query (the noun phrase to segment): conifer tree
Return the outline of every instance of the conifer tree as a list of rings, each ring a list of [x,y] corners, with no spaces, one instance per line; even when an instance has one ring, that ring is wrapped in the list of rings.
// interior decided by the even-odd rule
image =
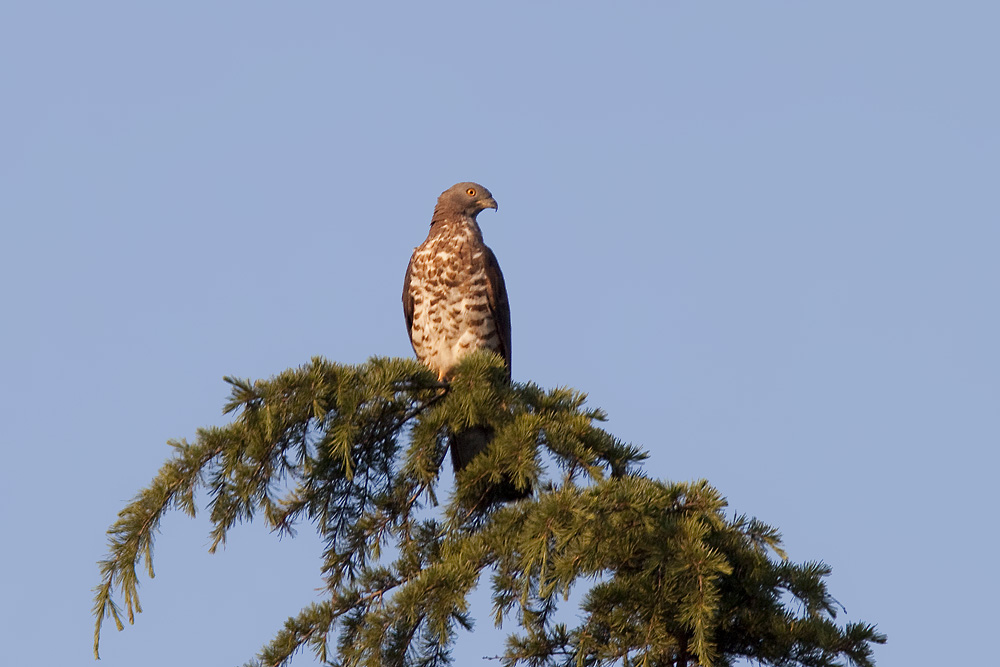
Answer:
[[[109,530],[109,554],[100,564],[101,582],[95,589],[95,658],[103,622],[110,617],[119,630],[139,612],[138,571],[144,564],[152,577],[152,543],[163,514],[172,508],[196,515],[196,491],[206,493],[214,552],[235,524],[257,520],[281,535],[310,523],[322,538],[325,597],[292,617],[247,665],[285,666],[301,648],[311,650],[325,664],[351,666],[434,666],[451,664],[450,653],[458,631],[472,629],[467,596],[478,584],[491,586],[494,622],[517,623],[502,656],[503,665],[638,665],[678,667],[728,665],[741,658],[778,666],[872,665],[872,644],[886,641],[872,624],[835,622],[839,605],[826,588],[829,567],[819,562],[796,564],[786,559],[777,530],[751,517],[728,514],[724,497],[706,482],[677,483],[654,480],[642,474],[643,452],[600,429],[603,412],[585,407],[585,396],[570,389],[543,390],[534,384],[508,383],[502,359],[481,351],[464,360],[447,386],[414,360],[377,358],[353,367],[318,358],[263,382],[226,378],[233,391],[224,411],[237,415],[229,426],[200,429],[194,442],[172,441],[173,454],[152,481],[125,507]],[[450,434],[474,424],[488,424],[497,435],[490,448],[463,470],[449,499],[436,494]],[[576,628],[556,621],[553,613],[573,588],[586,588]],[[531,498],[507,504],[490,502],[492,487],[512,483],[535,490]]]

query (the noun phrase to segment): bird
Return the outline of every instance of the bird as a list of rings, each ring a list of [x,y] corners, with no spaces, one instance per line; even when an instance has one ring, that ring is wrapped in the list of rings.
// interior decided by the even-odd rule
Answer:
[[[485,243],[477,219],[478,214],[487,209],[498,210],[498,204],[488,188],[473,182],[460,182],[445,190],[437,200],[426,241],[414,249],[405,274],[402,296],[404,316],[411,344],[419,361],[437,373],[439,381],[449,381],[454,368],[463,357],[479,349],[493,350],[502,357],[510,380],[511,348],[511,323],[509,302],[503,275],[495,255]],[[457,474],[491,443],[494,434],[489,426],[473,426],[451,436],[450,446],[453,469]],[[530,495],[530,488],[518,488],[509,479],[492,491],[489,502],[514,500]]]

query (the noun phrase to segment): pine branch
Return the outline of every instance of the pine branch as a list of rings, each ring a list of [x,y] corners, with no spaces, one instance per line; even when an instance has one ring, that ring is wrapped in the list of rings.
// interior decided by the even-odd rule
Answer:
[[[109,531],[109,556],[100,563],[102,582],[95,590],[95,657],[103,621],[110,617],[121,630],[140,610],[136,569],[144,558],[152,578],[152,543],[163,513],[172,506],[194,516],[196,487],[207,485],[214,551],[235,524],[262,516],[268,529],[291,536],[299,522],[311,522],[324,543],[321,565],[327,597],[291,618],[249,666],[284,667],[303,646],[331,665],[446,666],[458,629],[472,629],[467,597],[490,568],[494,622],[513,617],[521,630],[508,639],[503,665],[563,666],[728,664],[739,658],[782,667],[831,667],[845,660],[871,667],[872,646],[886,640],[870,623],[835,624],[840,606],[826,588],[830,569],[823,562],[796,564],[787,559],[777,530],[745,514],[726,519],[726,499],[705,481],[682,484],[648,479],[638,469],[646,453],[599,428],[604,412],[586,407],[584,393],[508,382],[501,358],[479,352],[464,359],[447,384],[412,360],[376,358],[356,367],[319,360],[261,382],[227,378],[233,392],[224,409],[236,417],[228,427],[199,431],[195,445],[174,441],[175,453],[149,485],[124,509]],[[436,490],[450,435],[473,425],[490,429],[494,439],[458,476],[453,496],[439,509]],[[554,622],[556,610],[577,586],[585,586],[580,623],[573,628]],[[485,502],[501,483],[533,489],[531,498],[509,504]]]
[[[95,659],[99,659],[99,643],[101,627],[106,618],[112,618],[119,632],[124,628],[119,607],[113,597],[113,589],[117,588],[124,600],[128,623],[134,623],[134,614],[142,611],[138,595],[138,580],[136,569],[141,560],[145,560],[149,577],[153,579],[152,551],[153,539],[163,515],[172,506],[180,507],[193,517],[195,513],[193,495],[204,468],[222,452],[222,444],[199,434],[199,443],[191,445],[181,440],[169,443],[175,448],[175,456],[162,467],[151,485],[138,494],[134,500],[119,513],[119,518],[109,529],[109,557],[99,562],[102,580],[96,591],[93,612],[96,618],[93,648]]]

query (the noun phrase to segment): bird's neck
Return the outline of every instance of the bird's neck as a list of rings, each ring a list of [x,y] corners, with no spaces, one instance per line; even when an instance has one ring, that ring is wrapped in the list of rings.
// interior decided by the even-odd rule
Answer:
[[[437,207],[432,217],[429,238],[442,233],[453,233],[465,230],[469,231],[481,240],[482,234],[479,226],[474,216],[470,216],[463,214],[457,214],[453,211],[442,210],[440,207]]]

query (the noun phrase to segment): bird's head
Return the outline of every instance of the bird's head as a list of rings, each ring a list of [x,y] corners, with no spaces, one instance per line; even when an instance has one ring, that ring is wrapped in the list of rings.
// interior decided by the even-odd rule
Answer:
[[[489,191],[485,187],[473,182],[463,182],[454,185],[440,195],[436,208],[438,211],[463,215],[475,219],[479,212],[487,208],[498,209],[498,204]]]

